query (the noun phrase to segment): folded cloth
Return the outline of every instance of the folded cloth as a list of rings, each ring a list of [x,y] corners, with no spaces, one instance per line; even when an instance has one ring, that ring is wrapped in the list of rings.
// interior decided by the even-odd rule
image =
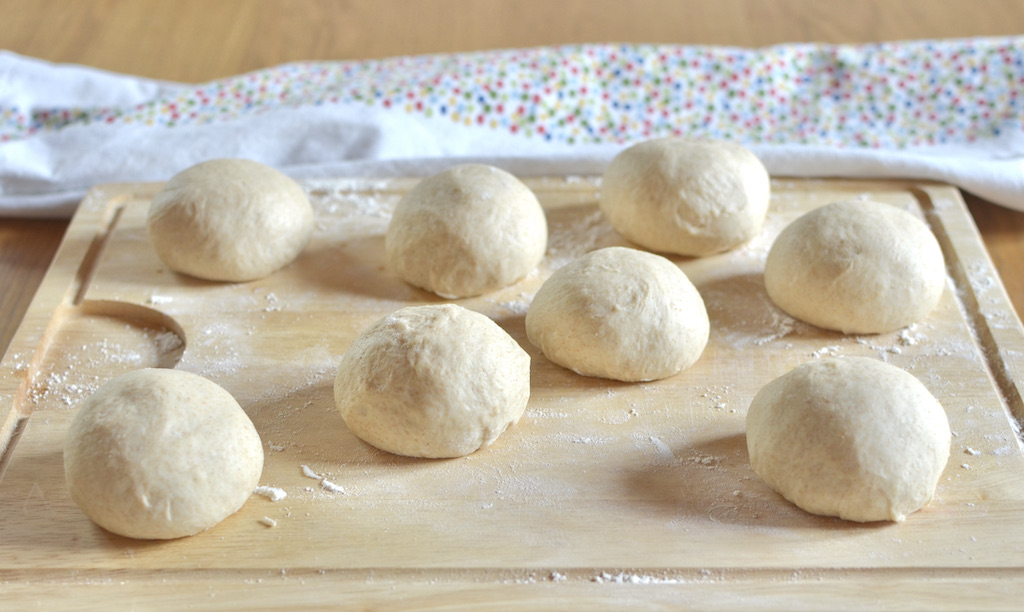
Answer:
[[[70,65],[57,65],[0,51],[0,215],[68,217],[89,186],[104,182],[160,181],[193,164],[215,157],[244,157],[272,165],[298,178],[425,175],[455,163],[475,161],[497,165],[522,175],[600,173],[615,154],[637,141],[672,135],[733,140],[752,148],[773,175],[808,177],[894,177],[946,181],[1001,205],[1024,210],[1024,37],[899,42],[862,45],[789,44],[759,49],[698,46],[600,44],[407,57],[377,60],[292,63],[198,85],[154,81]]]

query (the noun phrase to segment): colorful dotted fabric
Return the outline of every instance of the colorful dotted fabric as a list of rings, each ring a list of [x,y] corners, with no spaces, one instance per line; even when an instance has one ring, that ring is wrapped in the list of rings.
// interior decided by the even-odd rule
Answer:
[[[1021,131],[1024,112],[1024,38],[908,42],[850,46],[786,45],[761,49],[639,45],[591,45],[398,58],[370,61],[296,63],[180,89],[175,94],[130,108],[0,108],[0,141],[18,140],[40,132],[93,123],[171,127],[228,121],[249,114],[313,105],[362,104],[565,144],[617,143],[670,135],[719,138],[750,144],[798,144],[849,147],[895,148],[969,142]]]

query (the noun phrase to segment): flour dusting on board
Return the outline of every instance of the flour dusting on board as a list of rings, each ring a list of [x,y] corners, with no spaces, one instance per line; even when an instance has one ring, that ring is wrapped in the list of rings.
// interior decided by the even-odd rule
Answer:
[[[395,550],[425,568],[438,550],[464,550],[476,555],[483,540],[502,564],[522,561],[514,552],[554,559],[545,570],[515,574],[509,581],[596,583],[613,590],[645,585],[717,581],[722,575],[708,570],[662,571],[659,567],[691,563],[690,550],[703,554],[701,564],[756,563],[745,551],[772,547],[783,555],[839,564],[853,556],[901,566],[929,558],[940,544],[918,547],[915,516],[897,528],[904,542],[894,542],[893,529],[853,528],[803,513],[770,490],[751,470],[745,446],[745,410],[763,384],[802,362],[828,356],[872,356],[906,368],[936,393],[951,417],[954,457],[933,503],[942,507],[920,524],[940,524],[948,515],[965,522],[987,507],[979,495],[999,470],[1020,465],[1019,443],[998,397],[977,397],[970,373],[987,376],[974,339],[959,327],[957,304],[948,296],[936,317],[888,334],[848,336],[806,325],[776,308],[765,291],[761,271],[772,237],[808,203],[782,182],[763,235],[731,252],[706,258],[674,258],[700,289],[712,322],[711,340],[700,362],[663,382],[626,384],[578,376],[547,361],[526,339],[522,319],[536,290],[550,272],[595,249],[624,243],[599,211],[593,177],[573,177],[538,195],[559,200],[549,211],[549,250],[539,269],[514,287],[457,303],[492,316],[531,352],[531,398],[523,418],[489,447],[462,458],[433,461],[391,456],[358,440],[345,426],[334,405],[333,382],[342,353],[366,326],[396,307],[440,301],[386,277],[382,238],[398,197],[413,181],[356,179],[305,183],[317,212],[317,229],[307,254],[269,279],[238,285],[182,283],[162,275],[151,286],[119,289],[182,323],[186,343],[169,331],[75,330],[65,355],[49,354],[30,385],[29,398],[41,407],[70,408],[115,373],[154,364],[154,356],[185,349],[178,367],[213,378],[234,394],[255,423],[267,449],[264,476],[275,486],[261,485],[242,511],[248,518],[223,528],[244,530],[271,546],[276,537],[297,535],[309,561],[333,568],[339,555],[357,554],[383,568]],[[940,545],[970,555],[982,546],[965,537]],[[26,373],[33,357],[24,355],[13,361]],[[983,278],[974,288],[987,296],[995,294]],[[119,288],[100,268],[101,286]],[[89,299],[125,299],[122,295],[100,294]],[[820,529],[829,537],[801,538]],[[567,193],[565,185],[579,185],[580,194]],[[258,551],[273,560],[277,548]]]
[[[254,491],[255,494],[266,498],[273,502],[279,501],[287,497],[287,493],[282,489],[276,487],[266,486],[258,486]]]
[[[318,473],[313,470],[307,465],[304,464],[299,466],[302,473],[306,478],[308,478],[319,481],[320,487],[324,490],[330,493],[347,494],[346,490],[341,486],[331,481],[325,476]]]
[[[549,213],[549,237],[548,248],[545,259],[546,266],[552,271],[556,270],[591,251],[622,243],[621,239],[595,204],[588,206],[582,205],[574,209],[566,210],[559,210]]]
[[[389,221],[393,212],[394,205],[399,198],[387,180],[363,179],[350,179],[346,180],[326,181],[309,180],[305,182],[306,191],[320,218],[347,219],[360,217]]]
[[[69,348],[45,364],[34,375],[28,386],[26,398],[38,407],[53,402],[59,408],[68,409],[74,407],[93,393],[112,376],[135,369],[174,364],[184,349],[181,338],[175,333],[165,329],[144,327],[107,321],[99,317],[79,317],[68,322],[62,332],[69,342],[59,337],[54,341]]]

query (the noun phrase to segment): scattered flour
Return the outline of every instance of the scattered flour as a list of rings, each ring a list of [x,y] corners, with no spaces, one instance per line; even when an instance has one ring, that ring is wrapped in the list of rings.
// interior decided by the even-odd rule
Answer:
[[[545,261],[547,268],[554,271],[598,247],[604,239],[614,235],[614,231],[603,214],[595,205],[592,209],[575,214],[570,220],[549,220],[549,241]]]
[[[287,497],[287,493],[282,489],[269,486],[258,486],[254,491],[255,494],[265,497],[274,503]]]
[[[146,303],[152,305],[160,305],[167,304],[173,302],[174,297],[170,296],[153,294],[146,299]]]
[[[660,415],[648,405],[647,388],[657,392],[657,386],[636,386],[630,390],[644,393],[642,419],[636,409],[608,410],[596,415],[580,412],[570,399],[549,397],[531,404],[513,442],[501,442],[540,453],[550,450],[545,444],[576,445],[573,466],[582,474],[613,470],[618,464],[606,460],[607,451],[624,440],[650,462],[645,467],[670,467],[662,472],[686,471],[718,483],[720,473],[740,467],[735,454],[723,455],[720,447],[688,449],[673,428],[685,431],[674,419],[692,408],[679,408],[668,417]],[[470,460],[432,466],[436,470],[450,470],[441,499],[449,492],[478,493],[483,486],[498,501],[479,501],[479,508],[498,511],[506,500],[549,506],[586,499],[568,487],[581,485],[562,481],[541,471],[533,472],[532,465],[494,461],[503,451],[500,445]],[[381,230],[389,219],[397,196],[390,182],[354,181],[340,185],[333,181],[309,187],[318,209],[331,219],[321,220],[321,230],[332,230],[345,224]],[[135,367],[146,362],[146,354],[104,339],[81,347],[81,355],[70,355],[61,367],[39,375],[28,391],[34,401],[54,400],[67,408],[97,388],[101,381],[75,373],[85,361]],[[251,347],[241,340],[260,331],[254,325],[212,317],[201,319],[189,345],[208,357],[191,365],[207,373],[235,373],[243,367]],[[752,320],[742,319],[747,310],[724,310],[719,319],[745,321],[732,337],[737,348],[753,351],[789,337],[803,356],[814,349],[809,327],[762,302],[751,312]],[[598,210],[583,206],[555,221],[545,265],[552,270],[617,238]],[[413,483],[423,471],[403,469],[402,463],[384,465],[368,464],[362,473],[348,468],[338,479],[360,494],[372,484],[382,509],[394,504],[396,495],[409,508],[425,508],[448,500],[407,499],[403,486],[415,491]],[[917,325],[888,336],[844,339],[812,351],[814,357],[836,354],[859,345],[897,355],[910,356],[925,348],[939,355],[939,348],[931,347]],[[595,574],[538,573],[534,578],[554,582],[581,580],[614,584],[671,584],[716,579],[711,573],[682,577],[613,571]],[[296,391],[325,386],[337,366],[322,345],[305,357],[309,361],[294,365],[297,378],[293,388],[272,391],[283,398]],[[740,398],[706,388],[703,396],[692,387],[682,390],[688,402],[695,397],[703,419],[729,419],[728,406],[741,404]],[[299,307],[282,290],[250,294],[249,307],[268,313]],[[495,305],[513,314],[525,314],[533,295],[522,292],[502,297]],[[344,488],[306,465],[300,466],[302,476],[317,481],[322,492],[348,494]],[[161,351],[175,350],[181,346],[181,337],[164,331],[147,339]],[[731,502],[749,494],[730,479],[720,490]],[[253,492],[275,502],[285,498],[285,490],[262,485]],[[530,428],[563,427],[542,440],[531,436]],[[156,293],[145,299],[150,305],[167,305],[176,298]],[[590,418],[606,427],[581,432],[574,424]],[[472,462],[478,479],[452,483],[469,471],[459,468]],[[271,451],[282,451],[294,442],[278,440],[266,443]],[[721,299],[735,298],[736,285],[723,285]],[[612,399],[627,392],[617,387],[600,396]],[[264,516],[259,522],[269,528],[277,527],[277,520]],[[688,530],[695,524],[685,515],[677,523]],[[281,405],[281,419],[298,408]],[[964,455],[979,456],[983,453],[966,445]],[[794,344],[770,346],[771,350],[789,350]],[[972,349],[948,345],[948,353]],[[633,470],[636,466],[627,450],[625,458]],[[763,244],[750,256],[762,257]],[[1006,455],[1020,451],[1004,445]],[[325,453],[325,465],[334,465]],[[989,451],[989,455],[999,455],[1003,450]],[[363,480],[349,480],[353,473]]]
[[[319,474],[311,469],[306,464],[300,465],[303,476],[312,479],[317,480],[321,480],[322,478]]]
[[[170,331],[166,331],[155,334],[153,340],[158,352],[162,354],[168,354],[179,350],[183,350],[184,346],[183,340],[177,333]]]
[[[355,218],[370,218],[385,222],[389,221],[393,212],[394,205],[400,197],[394,190],[389,181],[373,179],[350,179],[345,181],[305,181],[305,188],[315,209],[319,212],[319,219],[329,218],[336,220],[343,220]]]
[[[816,359],[824,357],[836,357],[840,355],[841,346],[835,345],[829,345],[821,348],[811,353],[811,356]]]
[[[680,577],[666,576],[655,576],[647,574],[641,574],[620,572],[615,574],[604,572],[599,573],[590,580],[593,582],[599,583],[622,584],[642,584],[646,585],[655,584],[682,584],[690,582],[714,582],[713,574],[707,570],[702,570],[700,577],[694,580],[689,580]]]
[[[722,457],[699,454],[693,454],[688,459],[689,463],[709,468],[715,468],[721,463],[723,459]]]
[[[659,438],[655,436],[649,436],[649,439],[656,449],[660,457],[665,460],[671,462],[675,462],[677,459],[670,447]]]
[[[316,472],[303,463],[300,468],[304,476],[311,479],[318,480],[322,489],[331,493],[347,494],[343,487],[329,480],[324,476]]]
[[[266,302],[266,306],[263,308],[264,312],[278,312],[282,310],[282,305],[276,294],[272,292],[268,292],[265,297]]]
[[[106,337],[77,345],[74,349],[63,352],[58,358],[47,362],[40,371],[28,372],[31,377],[26,393],[26,399],[36,407],[52,401],[61,409],[71,409],[96,391],[106,380],[117,374],[140,368],[166,365],[167,358],[174,362],[184,348],[181,338],[175,333],[165,329],[142,328],[125,323],[123,336],[119,342]],[[93,330],[88,320],[73,321],[71,333],[84,335],[106,333],[102,330]],[[59,338],[55,343],[62,343]]]
[[[769,333],[758,337],[753,340],[753,344],[757,346],[762,346],[786,337],[793,333],[796,328],[796,320],[786,315],[775,309],[770,310],[771,318],[767,326]]]
[[[525,293],[520,293],[516,300],[498,302],[497,305],[511,314],[518,315],[526,315],[529,309],[533,296]]]
[[[320,484],[323,489],[327,491],[332,493],[336,493],[345,494],[346,492],[341,486],[334,483],[330,481],[326,479],[321,479]]]

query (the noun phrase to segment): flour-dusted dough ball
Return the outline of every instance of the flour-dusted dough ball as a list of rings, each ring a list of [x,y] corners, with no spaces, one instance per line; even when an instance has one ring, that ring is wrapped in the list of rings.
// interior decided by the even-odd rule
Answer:
[[[210,528],[239,509],[257,486],[264,465],[261,439],[247,415],[227,391],[199,375],[168,369],[141,369],[110,380],[82,403],[69,428],[64,451],[65,477],[73,500],[93,522],[112,532],[138,539],[169,539],[192,535]]]
[[[458,298],[478,295],[504,287],[521,279],[535,269],[545,253],[548,234],[546,216],[534,193],[514,176],[500,169],[485,165],[467,164],[454,167],[422,180],[397,203],[386,233],[386,254],[389,264],[398,276],[410,284],[425,289],[445,298]]]
[[[862,522],[887,520],[900,521],[930,502],[949,457],[951,436],[947,417],[941,405],[914,376],[895,366],[870,358],[825,358],[807,363],[765,385],[754,397],[747,415],[747,445],[752,468],[770,487],[807,512]]]
[[[696,362],[706,346],[709,335],[709,321],[704,303],[697,289],[677,266],[662,256],[624,247],[609,247],[592,252],[557,270],[540,288],[529,307],[525,321],[528,338],[553,362],[583,375],[626,381],[647,381],[672,376]]]
[[[613,159],[603,176],[600,199],[600,208],[617,231],[633,243],[654,251],[692,256],[704,256],[733,248],[757,235],[761,229],[769,206],[770,184],[768,172],[755,155],[743,146],[728,141],[663,138],[643,142],[625,149]]]
[[[148,217],[148,230],[151,241],[159,257],[172,270],[207,280],[241,282],[262,278],[292,262],[309,242],[314,228],[314,211],[305,193],[296,182],[273,168],[253,161],[241,159],[216,159],[197,164],[176,174],[151,201]]]
[[[357,338],[343,356],[335,382],[335,400],[339,412],[350,430],[364,441],[380,449],[400,455],[429,458],[461,457],[489,445],[523,415],[530,395],[530,357],[502,328],[485,316],[453,304],[404,307],[378,321]]]
[[[849,201],[830,204],[804,214],[784,229],[773,243],[766,260],[764,277],[767,293],[776,305],[791,316],[820,327],[847,333],[881,333],[895,330],[924,319],[940,299],[945,281],[945,268],[940,246],[924,222],[907,212],[886,204],[870,201]]]

